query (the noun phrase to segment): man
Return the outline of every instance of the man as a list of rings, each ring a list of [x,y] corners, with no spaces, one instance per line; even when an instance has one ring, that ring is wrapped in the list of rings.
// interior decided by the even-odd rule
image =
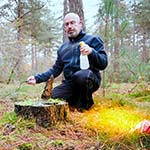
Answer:
[[[105,54],[103,42],[99,37],[95,36],[88,35],[82,31],[82,23],[79,16],[77,14],[73,13],[68,13],[64,18],[64,29],[67,34],[68,38],[68,41],[67,41],[58,49],[57,54],[57,58],[55,63],[52,68],[51,68],[47,71],[43,73],[32,76],[27,79],[27,83],[30,84],[34,84],[44,82],[45,82],[51,77],[49,76],[53,75],[55,79],[58,75],[59,76],[63,71],[64,79],[61,84],[55,87],[52,91],[52,98],[58,98],[64,100],[68,102],[70,107],[75,107],[79,111],[88,110],[94,104],[92,96],[93,92],[94,92],[99,88],[101,80],[100,72],[98,71],[103,70],[107,67],[108,62],[106,52]],[[89,56],[88,57],[89,64],[89,68],[87,69],[82,70],[80,67],[80,54]],[[79,44],[82,40],[82,45]]]

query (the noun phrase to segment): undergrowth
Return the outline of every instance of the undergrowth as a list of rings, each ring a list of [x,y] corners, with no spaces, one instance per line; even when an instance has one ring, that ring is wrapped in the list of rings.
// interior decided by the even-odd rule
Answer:
[[[0,122],[0,129],[3,131],[0,135],[1,140],[0,145],[4,145],[8,146],[10,145],[15,149],[12,145],[14,145],[19,149],[36,149],[34,148],[43,149],[48,149],[49,145],[58,149],[61,148],[67,147],[69,142],[72,144],[75,138],[71,139],[71,135],[67,140],[63,135],[67,136],[68,133],[74,136],[79,134],[78,125],[82,131],[90,131],[90,137],[95,143],[99,143],[99,149],[104,150],[118,150],[122,149],[126,150],[128,149],[132,150],[139,149],[146,149],[150,148],[150,136],[148,135],[138,133],[133,131],[136,125],[141,121],[145,119],[150,120],[149,107],[149,97],[150,93],[149,86],[137,86],[131,91],[125,90],[126,86],[113,85],[112,90],[110,86],[108,91],[106,88],[106,96],[104,97],[97,92],[94,95],[94,100],[95,104],[90,110],[83,113],[73,112],[69,114],[69,118],[68,122],[64,125],[58,125],[50,129],[45,129],[37,126],[34,120],[25,120],[13,112],[6,113],[1,117]],[[0,92],[1,90],[0,98],[10,98],[13,102],[23,100],[39,98],[42,91],[43,87],[38,86],[34,86],[23,85],[18,89],[16,91],[16,86],[14,87],[11,85],[4,87],[7,85],[0,85]],[[14,131],[9,133],[7,135],[3,134],[7,131],[7,125],[11,125],[15,127]],[[140,108],[143,103],[148,107]],[[80,140],[75,142],[78,146],[79,142],[83,142]],[[52,131],[56,130],[54,138]],[[94,148],[96,147],[91,146],[91,149]],[[69,128],[71,124],[73,127]],[[2,107],[0,110],[4,110]],[[123,93],[121,90],[122,87]],[[140,105],[138,105],[139,101]],[[71,144],[71,148],[73,148]]]

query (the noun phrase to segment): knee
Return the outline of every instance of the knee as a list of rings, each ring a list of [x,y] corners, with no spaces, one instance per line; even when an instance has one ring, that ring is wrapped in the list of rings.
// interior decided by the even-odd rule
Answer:
[[[74,83],[78,85],[85,85],[88,79],[89,74],[90,70],[81,70],[79,71],[78,71],[75,73],[74,74],[72,77],[73,84]]]

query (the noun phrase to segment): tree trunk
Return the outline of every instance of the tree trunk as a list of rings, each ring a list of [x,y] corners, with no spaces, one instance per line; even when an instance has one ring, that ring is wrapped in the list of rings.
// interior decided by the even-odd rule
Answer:
[[[109,19],[109,15],[107,15],[105,19],[105,37],[104,40],[105,38],[104,44],[105,42],[105,51],[108,52],[108,31]],[[103,96],[105,96],[105,70],[104,70],[102,75],[103,77],[102,83],[103,87]]]
[[[119,78],[119,70],[120,72],[119,67],[119,26],[118,11],[115,16],[115,38],[114,53],[114,62],[113,67],[114,75],[116,79],[116,80],[118,83],[120,79]],[[117,7],[119,7],[119,0],[115,0],[116,6]]]
[[[83,30],[86,31],[85,21],[84,16],[83,8],[83,4],[82,0],[64,0],[64,5],[63,3],[64,7],[64,11],[63,16],[65,16],[68,12],[72,12],[77,13],[80,17],[83,24]],[[67,38],[67,36],[64,30],[63,31],[63,40],[64,42]]]
[[[22,14],[24,13],[23,11],[22,4],[21,0],[17,0],[19,1],[15,1],[17,6],[16,9],[17,15],[16,19],[17,23],[16,21],[17,25],[16,23],[17,29],[17,39],[16,48],[17,48],[16,55],[18,60],[19,58],[19,62],[16,69],[17,71],[17,78],[20,78],[22,75],[23,57],[24,58],[23,50],[21,44],[22,44],[23,32],[22,34],[23,29],[21,24],[18,24],[22,21],[21,18]]]
[[[146,62],[147,58],[146,45],[146,33],[143,31],[142,45],[142,62]]]
[[[83,4],[82,0],[69,0],[69,8],[70,12],[72,12],[77,13],[80,17],[83,23],[83,30],[86,31],[85,22],[83,8]]]
[[[67,15],[68,9],[68,0],[64,0],[64,5],[63,3],[64,8],[63,17],[65,17],[66,13]],[[63,42],[65,42],[67,38],[67,35],[65,31],[63,29]],[[63,24],[63,26],[64,26],[64,25]]]
[[[35,70],[35,53],[34,46],[33,43],[31,47],[32,55],[32,70],[34,70],[33,73]]]

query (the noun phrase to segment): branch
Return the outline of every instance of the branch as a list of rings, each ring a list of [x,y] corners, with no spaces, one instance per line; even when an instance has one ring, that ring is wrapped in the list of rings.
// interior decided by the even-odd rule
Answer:
[[[136,73],[135,73],[130,69],[126,63],[125,64],[126,68],[135,76],[136,76]]]
[[[12,78],[15,68],[16,68],[20,61],[20,60],[19,58],[13,67],[11,71],[10,75],[8,79],[7,84],[9,84]]]
[[[43,4],[42,6],[33,10],[31,10],[25,13],[21,16],[18,18],[21,19],[22,18],[28,14],[33,11],[36,11],[41,9],[45,6]]]

